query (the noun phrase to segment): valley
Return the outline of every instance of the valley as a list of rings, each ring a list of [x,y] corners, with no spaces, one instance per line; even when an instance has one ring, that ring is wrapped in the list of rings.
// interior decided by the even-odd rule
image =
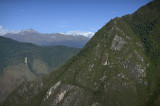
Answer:
[[[0,49],[1,57],[0,63],[6,62],[1,67],[1,75],[4,80],[0,80],[0,85],[4,85],[1,88],[5,89],[6,84],[12,86],[13,82],[17,85],[10,92],[0,105],[5,106],[159,106],[160,104],[160,10],[160,0],[154,0],[141,7],[133,13],[112,19],[96,32],[93,37],[88,40],[82,49],[60,46],[38,46],[28,43],[22,43],[6,38],[1,37],[0,46],[7,40],[7,42],[1,47],[5,48]],[[79,47],[78,45],[73,47]],[[19,77],[14,78],[15,76]],[[80,37],[79,40],[81,42]]]
[[[0,101],[2,102],[9,93],[20,84],[24,81],[30,81],[42,76],[49,74],[52,71],[57,68],[61,65],[65,63],[65,61],[66,61],[77,53],[78,53],[80,49],[76,48],[72,48],[63,46],[43,47],[38,46],[28,43],[22,43],[6,38],[0,36],[0,83]]]

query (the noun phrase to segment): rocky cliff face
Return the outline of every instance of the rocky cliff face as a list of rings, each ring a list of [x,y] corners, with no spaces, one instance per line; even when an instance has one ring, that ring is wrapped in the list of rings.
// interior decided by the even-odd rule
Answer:
[[[153,38],[159,37],[160,19],[159,21],[160,11],[159,13],[160,6],[160,2],[156,0],[152,2],[141,8],[133,14],[125,16],[121,18],[116,18],[112,20],[96,33],[94,36],[78,54],[68,61],[62,66],[58,69],[53,72],[49,75],[31,82],[26,82],[17,88],[7,99],[4,105],[11,105],[15,106],[20,105],[25,105],[60,106],[83,106],[107,106],[105,105],[130,106],[157,105],[160,104],[160,99],[159,91],[160,93],[159,71],[160,57],[159,59],[160,45],[159,40]],[[150,23],[151,19],[155,23]],[[152,14],[152,17],[149,16]]]

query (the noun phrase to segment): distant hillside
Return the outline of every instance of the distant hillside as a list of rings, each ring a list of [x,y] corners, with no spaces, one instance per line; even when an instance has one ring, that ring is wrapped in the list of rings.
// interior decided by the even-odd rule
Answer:
[[[25,80],[29,81],[41,76],[48,74],[48,73],[61,65],[67,60],[73,56],[77,53],[78,53],[80,49],[67,47],[63,46],[43,47],[38,46],[28,43],[22,43],[6,38],[0,36],[0,101],[4,99],[11,91],[23,81]]]
[[[135,13],[118,18],[117,17],[109,22],[98,31],[78,54],[67,61],[64,65],[47,75],[34,81],[26,82],[22,84],[13,91],[11,95],[9,95],[4,103],[5,106],[19,106],[23,105],[28,106],[34,105],[32,106],[160,106],[160,10],[160,0],[155,0],[137,10]]]
[[[16,40],[22,42],[26,42],[42,46],[51,46],[60,45],[64,46],[73,47],[81,48],[87,43],[90,38],[91,35],[87,37],[88,36],[78,35],[66,35],[59,33],[47,34],[43,34],[33,30],[34,29],[27,29],[29,30],[25,30],[18,33],[17,34],[9,33],[3,36],[13,39],[14,40]]]

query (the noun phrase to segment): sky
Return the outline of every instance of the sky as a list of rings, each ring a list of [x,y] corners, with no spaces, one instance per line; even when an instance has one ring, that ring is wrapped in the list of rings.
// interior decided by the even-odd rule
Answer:
[[[110,20],[116,17],[120,17],[124,15],[133,13],[134,12],[140,7],[153,0],[0,0],[0,33],[4,33],[6,31],[14,32],[25,29],[31,28],[42,33],[53,33],[60,32],[65,33],[69,31],[77,31],[92,32],[94,33],[103,26]]]

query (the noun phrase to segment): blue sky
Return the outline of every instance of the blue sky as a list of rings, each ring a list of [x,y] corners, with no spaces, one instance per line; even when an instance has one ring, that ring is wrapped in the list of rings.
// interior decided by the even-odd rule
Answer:
[[[31,28],[43,33],[51,33],[60,32],[64,33],[70,31],[84,31],[95,32],[99,29],[111,19],[112,19],[117,16],[120,17],[124,15],[133,13],[134,12],[140,7],[151,1],[152,0],[0,0],[0,23],[1,29],[11,30],[19,30]]]

